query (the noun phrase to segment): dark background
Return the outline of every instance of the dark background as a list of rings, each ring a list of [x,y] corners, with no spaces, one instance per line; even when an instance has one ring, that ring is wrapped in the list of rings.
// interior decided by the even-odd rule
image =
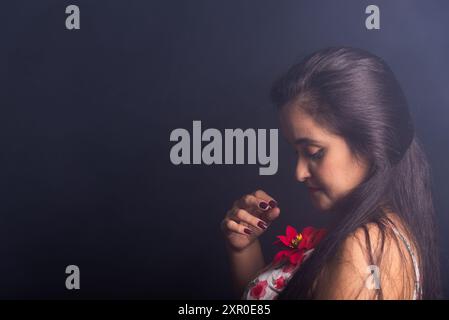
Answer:
[[[232,297],[227,260],[219,224],[234,200],[261,187],[280,203],[282,214],[261,239],[268,262],[277,248],[271,244],[288,223],[297,226],[320,225],[322,218],[308,214],[310,207],[306,189],[294,180],[294,153],[280,136],[279,171],[275,176],[258,176],[258,165],[173,166],[169,158],[171,130],[181,127],[191,131],[193,120],[201,120],[204,128],[278,128],[277,115],[268,98],[268,91],[274,79],[306,54],[330,45],[348,45],[366,49],[384,58],[396,73],[408,98],[419,136],[423,142],[433,169],[435,204],[439,220],[445,294],[449,296],[448,266],[449,201],[447,182],[449,178],[448,153],[449,57],[449,1],[259,1],[198,1],[99,0],[95,1],[2,1],[0,16],[0,138],[1,143],[0,260],[0,298],[136,298],[223,299]],[[81,31],[65,30],[65,7],[70,4],[79,5],[81,13]],[[65,267],[70,264],[79,265],[81,272],[81,290],[69,291],[65,289]],[[370,3],[380,6],[381,30],[368,31],[365,27],[365,9]]]

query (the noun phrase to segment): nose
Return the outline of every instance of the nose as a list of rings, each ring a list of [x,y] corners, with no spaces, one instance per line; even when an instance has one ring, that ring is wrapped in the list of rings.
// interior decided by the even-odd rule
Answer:
[[[296,179],[300,182],[305,182],[309,177],[310,179],[310,174],[307,163],[299,158],[297,161],[296,170],[295,175],[296,173]]]

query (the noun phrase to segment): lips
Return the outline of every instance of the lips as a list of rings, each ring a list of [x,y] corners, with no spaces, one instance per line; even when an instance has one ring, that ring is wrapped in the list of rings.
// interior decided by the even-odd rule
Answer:
[[[308,187],[308,190],[311,192],[316,192],[322,189],[319,188],[311,187]]]

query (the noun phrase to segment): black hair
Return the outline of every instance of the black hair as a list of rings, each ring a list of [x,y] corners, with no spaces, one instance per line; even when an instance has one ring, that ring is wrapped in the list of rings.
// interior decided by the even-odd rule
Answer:
[[[330,131],[344,138],[351,151],[356,157],[369,160],[369,172],[365,180],[334,206],[333,210],[339,217],[312,254],[290,280],[277,299],[309,299],[315,297],[314,287],[324,269],[338,253],[346,239],[357,230],[366,229],[368,224],[374,224],[380,230],[382,243],[378,255],[373,257],[370,249],[368,253],[370,261],[381,261],[388,222],[392,222],[386,215],[384,208],[387,208],[398,216],[406,228],[417,250],[421,278],[422,294],[419,298],[430,299],[439,298],[441,294],[439,262],[434,211],[431,188],[431,170],[422,145],[415,133],[413,122],[405,96],[391,69],[381,58],[364,50],[348,47],[329,47],[310,54],[299,63],[294,65],[274,83],[271,92],[272,101],[279,109],[291,102],[301,101],[300,105],[315,121]],[[366,232],[366,247],[370,248],[369,232]],[[382,299],[382,290],[376,290],[376,298]]]

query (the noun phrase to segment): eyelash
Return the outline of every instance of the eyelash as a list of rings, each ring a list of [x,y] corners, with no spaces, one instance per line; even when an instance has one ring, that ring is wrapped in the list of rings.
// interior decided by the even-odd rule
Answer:
[[[322,149],[317,152],[311,155],[308,155],[311,159],[316,160],[322,159],[321,158],[323,154],[323,149]]]
[[[313,154],[309,154],[306,156],[313,160],[318,160],[322,158],[324,151],[323,153],[323,149],[320,150]],[[296,149],[295,151],[296,155],[298,155],[298,151]]]

